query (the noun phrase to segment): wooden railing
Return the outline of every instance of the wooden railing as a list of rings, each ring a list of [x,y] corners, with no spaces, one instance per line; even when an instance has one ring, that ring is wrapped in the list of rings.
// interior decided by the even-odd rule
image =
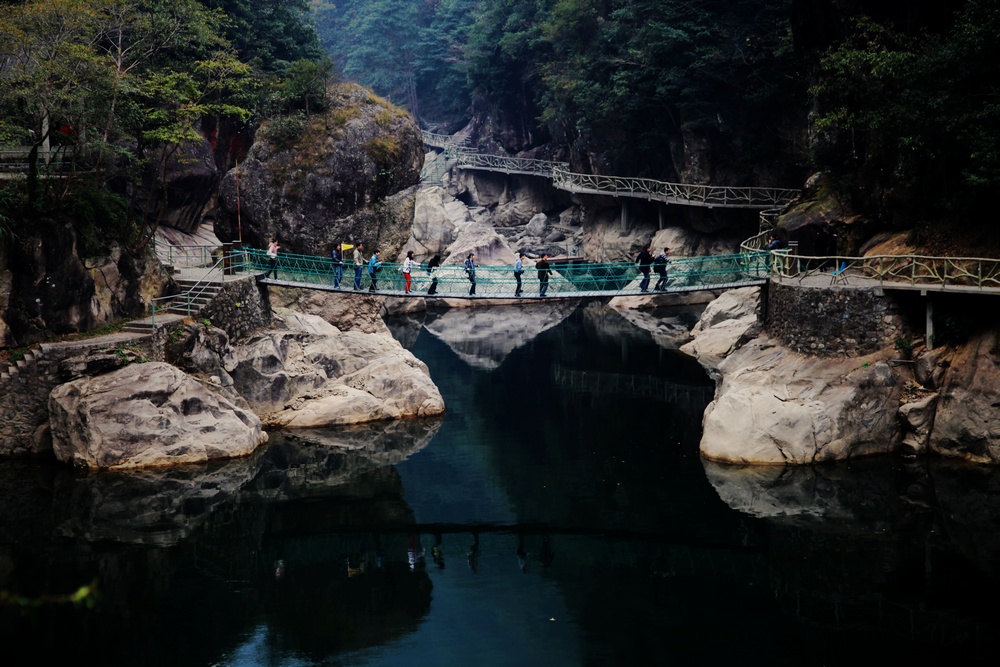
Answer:
[[[979,290],[1000,290],[1000,259],[965,257],[935,257],[916,255],[885,255],[858,257],[836,256],[800,256],[784,250],[771,253],[771,271],[773,276],[802,283],[828,277],[831,284],[853,284],[860,285],[875,283],[888,287],[905,285],[910,287],[960,291]]]
[[[774,208],[788,203],[798,196],[799,191],[794,189],[703,185],[670,183],[651,179],[571,173],[564,168],[558,167],[553,172],[553,185],[558,188],[576,193],[626,196],[679,204],[710,207],[759,208]]]
[[[423,138],[426,145],[454,152],[456,168],[484,170],[512,174],[534,175],[552,179],[554,187],[574,193],[631,197],[676,204],[712,207],[775,209],[785,206],[799,195],[799,190],[784,188],[717,186],[673,183],[641,178],[570,173],[568,163],[552,161],[485,154],[466,148],[465,140],[457,141],[451,136],[423,132]],[[771,219],[771,212],[761,218],[762,229]]]
[[[560,167],[564,168],[568,166],[564,163],[535,159],[502,156],[468,152],[458,154],[455,166],[459,168],[472,169],[479,169],[507,173],[512,173],[541,176],[547,178],[552,178],[555,169]]]
[[[40,169],[54,171],[63,171],[72,169],[74,150],[73,146],[63,146],[47,150],[39,149],[37,153],[37,165]],[[30,166],[29,158],[32,150],[30,146],[2,146],[0,150],[0,172],[25,172]]]

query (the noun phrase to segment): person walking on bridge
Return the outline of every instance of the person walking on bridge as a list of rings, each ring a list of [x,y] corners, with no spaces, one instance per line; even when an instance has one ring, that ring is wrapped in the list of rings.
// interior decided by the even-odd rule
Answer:
[[[382,266],[379,257],[380,251],[376,249],[372,254],[368,264],[368,271],[371,282],[369,289],[369,291],[377,291],[377,275]]]
[[[278,263],[278,254],[280,246],[276,238],[271,238],[266,254],[270,260],[270,264],[268,270],[264,275],[265,279],[273,273],[275,281],[278,279],[278,273],[277,269]]]
[[[408,251],[402,265],[402,271],[405,282],[405,289],[404,293],[409,294],[411,290],[411,274],[413,267],[419,265],[413,260],[414,251]]]
[[[524,260],[527,256],[523,253],[519,253],[515,261],[513,274],[516,281],[516,288],[514,296],[519,298],[522,294],[522,276],[524,272]]]
[[[662,252],[655,257],[653,261],[653,267],[658,276],[658,280],[654,287],[654,291],[661,291],[665,290],[668,280],[668,275],[667,268],[670,263],[669,254],[670,248],[664,247]]]
[[[359,242],[354,249],[353,256],[353,260],[355,268],[354,284],[353,286],[355,290],[361,290],[362,273],[365,262],[363,255],[364,243]]]
[[[536,267],[538,274],[538,278],[540,286],[539,297],[545,297],[546,295],[549,283],[549,277],[551,272],[547,254],[542,254],[540,260],[536,263]]]
[[[643,276],[639,286],[641,292],[647,292],[650,281],[650,267],[653,262],[653,258],[651,254],[651,248],[648,244],[638,255],[636,261],[640,272]]]
[[[426,270],[431,279],[431,282],[427,292],[428,295],[434,295],[436,292],[438,284],[438,278],[435,274],[436,269],[441,265],[441,258],[439,254],[436,254],[427,264]]]
[[[475,254],[470,252],[467,257],[464,264],[467,276],[471,284],[469,294],[471,296],[475,295],[476,291],[476,270],[477,266],[475,262]]]
[[[337,243],[334,247],[331,253],[331,260],[333,269],[334,289],[338,289],[342,280],[343,274],[343,268],[344,264],[341,244]]]

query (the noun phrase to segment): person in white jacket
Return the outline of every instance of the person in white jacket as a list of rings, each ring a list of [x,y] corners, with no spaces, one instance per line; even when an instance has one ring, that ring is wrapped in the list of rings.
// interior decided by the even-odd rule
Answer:
[[[402,271],[405,282],[405,293],[409,294],[411,290],[411,275],[413,268],[420,266],[413,259],[414,251],[408,251],[402,265]]]

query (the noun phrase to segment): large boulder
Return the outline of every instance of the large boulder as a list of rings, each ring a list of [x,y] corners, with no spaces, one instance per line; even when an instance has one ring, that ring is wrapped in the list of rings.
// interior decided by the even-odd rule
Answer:
[[[651,241],[654,254],[666,247],[671,248],[671,254],[677,257],[694,257],[708,255],[730,254],[738,252],[740,244],[744,239],[744,235],[739,233],[705,234],[686,227],[676,226],[669,226],[656,232]]]
[[[705,412],[701,451],[706,458],[726,462],[756,464],[807,464],[893,451],[900,433],[897,412],[904,383],[897,369],[885,363],[886,354],[855,358],[814,357],[793,352],[772,342],[767,336],[761,336],[730,355],[719,366],[721,381],[714,400]]]
[[[388,333],[369,334],[358,331],[342,331],[318,317],[278,309],[275,314],[287,330],[262,332],[237,349],[238,364],[233,375],[238,390],[264,419],[273,425],[304,428],[441,414],[444,410],[444,402],[425,365],[404,349]]]
[[[91,469],[122,469],[209,461],[247,455],[267,440],[259,419],[171,365],[154,362],[130,365],[108,374],[76,380],[56,387],[50,394],[49,409],[53,449],[59,461]]]
[[[385,333],[389,330],[381,317],[387,298],[366,293],[347,296],[333,292],[315,290],[270,286],[269,290],[271,307],[320,317],[341,331],[358,331],[364,333]],[[345,271],[344,282],[350,284],[354,277]],[[367,286],[367,275],[364,280]]]
[[[455,264],[463,264],[469,253],[475,253],[477,264],[486,265],[512,265],[515,260],[515,253],[501,236],[490,226],[478,223],[472,223],[460,231],[456,239],[448,248],[448,255],[444,263]]]
[[[420,130],[408,114],[356,84],[345,83],[330,87],[327,92],[328,110],[308,117],[283,117],[264,122],[245,161],[240,164],[238,193],[236,170],[230,171],[220,183],[220,215],[217,220],[217,234],[224,240],[235,238],[238,206],[242,218],[243,240],[249,245],[265,247],[270,236],[277,235],[288,253],[326,254],[335,242],[365,241],[371,251],[377,242],[390,258],[402,247],[409,235],[424,152]]]
[[[707,306],[698,322],[691,330],[692,340],[680,348],[683,352],[696,357],[704,364],[715,367],[720,359],[732,351],[744,335],[758,323],[757,310],[760,300],[760,287],[747,287],[726,291]]]
[[[430,257],[436,254],[444,254],[449,245],[455,241],[459,229],[472,223],[472,218],[466,205],[450,196],[443,188],[436,186],[419,190],[416,198],[411,238],[406,244],[406,250],[413,250],[417,255]]]
[[[995,408],[1000,402],[1000,332],[993,330],[977,334],[958,350],[952,358],[941,389],[930,438],[930,450],[945,456],[960,458],[979,463],[1000,463],[1000,412]]]

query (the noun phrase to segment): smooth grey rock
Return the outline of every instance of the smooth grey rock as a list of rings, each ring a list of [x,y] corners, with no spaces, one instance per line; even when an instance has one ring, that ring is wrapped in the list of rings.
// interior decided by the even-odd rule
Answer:
[[[472,218],[467,207],[449,195],[443,188],[436,186],[419,190],[416,197],[413,225],[410,238],[397,260],[401,262],[406,250],[413,250],[417,256],[428,257],[438,254],[444,254],[449,246],[455,241],[459,230],[472,223]]]
[[[892,451],[900,432],[896,415],[903,384],[898,372],[877,355],[848,359],[802,355],[772,343],[768,336],[761,336],[730,355],[717,367],[722,379],[715,398],[706,411],[700,448],[703,456],[718,461],[754,464],[808,464]]]
[[[746,287],[725,292],[707,306],[699,321],[691,331],[692,341],[682,346],[681,350],[714,367],[718,365],[719,358],[723,357],[731,352],[747,331],[757,323],[757,312],[760,296],[760,287]]]
[[[95,469],[119,469],[201,462],[247,455],[266,440],[260,420],[176,368],[164,363],[134,364],[101,376],[76,380],[56,387],[49,396],[49,408],[53,450],[58,460],[80,467]]]
[[[925,453],[928,448],[931,429],[934,419],[939,394],[934,393],[918,401],[900,406],[899,415],[904,428],[904,433],[901,445],[912,454],[918,454]]]
[[[543,237],[548,226],[548,217],[543,213],[538,213],[532,217],[526,225],[525,232],[529,235],[536,237]]]
[[[512,264],[514,260],[514,252],[492,227],[476,223],[472,223],[460,231],[454,243],[447,250],[448,256],[444,259],[444,263],[462,265],[470,252],[475,253],[477,264],[486,265],[495,265]]]
[[[1000,355],[997,351],[1000,340],[1000,333],[994,330],[977,334],[955,352],[941,388],[930,441],[930,450],[944,456],[960,458],[979,463],[1000,463],[1000,411],[996,410],[1000,402]]]
[[[425,365],[404,349],[388,333],[372,334],[356,331],[342,331],[317,316],[278,309],[274,314],[289,330],[262,332],[237,349],[238,364],[233,376],[237,389],[268,423],[280,426],[306,428],[441,414],[444,410],[444,402]]]

